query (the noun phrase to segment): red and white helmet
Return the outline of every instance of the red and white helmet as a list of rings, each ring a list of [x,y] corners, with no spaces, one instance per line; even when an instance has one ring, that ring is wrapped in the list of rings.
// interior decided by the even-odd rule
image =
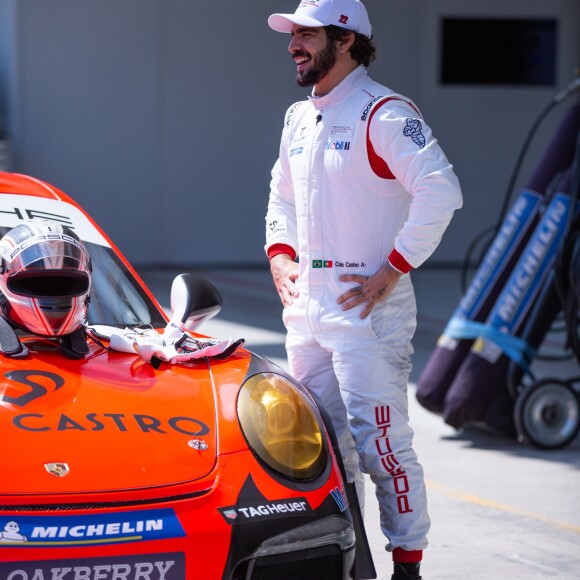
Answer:
[[[82,326],[86,318],[91,282],[91,265],[89,253],[78,237],[71,229],[53,221],[36,219],[22,223],[10,230],[0,241],[0,315],[13,325],[40,336],[61,336],[73,333]]]

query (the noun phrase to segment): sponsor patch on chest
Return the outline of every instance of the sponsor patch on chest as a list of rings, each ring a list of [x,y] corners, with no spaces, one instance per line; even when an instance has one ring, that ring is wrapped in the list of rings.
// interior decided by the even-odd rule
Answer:
[[[347,124],[336,124],[331,127],[325,147],[328,150],[348,151],[350,148],[353,136],[353,127]]]

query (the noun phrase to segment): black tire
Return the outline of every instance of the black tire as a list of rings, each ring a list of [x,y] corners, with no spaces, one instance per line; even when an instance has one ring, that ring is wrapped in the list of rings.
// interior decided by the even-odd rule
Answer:
[[[544,379],[524,389],[515,400],[514,417],[519,440],[527,439],[532,445],[542,449],[558,449],[566,446],[576,437],[580,429],[580,398],[570,384],[556,379]]]

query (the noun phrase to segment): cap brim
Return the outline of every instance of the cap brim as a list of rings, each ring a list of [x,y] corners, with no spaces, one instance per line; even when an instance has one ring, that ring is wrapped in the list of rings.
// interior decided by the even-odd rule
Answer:
[[[274,31],[285,33],[290,33],[294,25],[309,27],[320,27],[325,26],[325,24],[313,18],[304,15],[288,14],[272,14],[268,19],[268,24]]]

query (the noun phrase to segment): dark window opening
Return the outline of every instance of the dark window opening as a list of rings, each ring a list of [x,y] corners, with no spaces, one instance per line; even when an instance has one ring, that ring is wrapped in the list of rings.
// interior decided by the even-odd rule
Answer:
[[[441,83],[446,84],[503,85],[555,85],[558,24],[555,19],[503,19],[443,18],[442,23],[442,43],[440,77]]]

